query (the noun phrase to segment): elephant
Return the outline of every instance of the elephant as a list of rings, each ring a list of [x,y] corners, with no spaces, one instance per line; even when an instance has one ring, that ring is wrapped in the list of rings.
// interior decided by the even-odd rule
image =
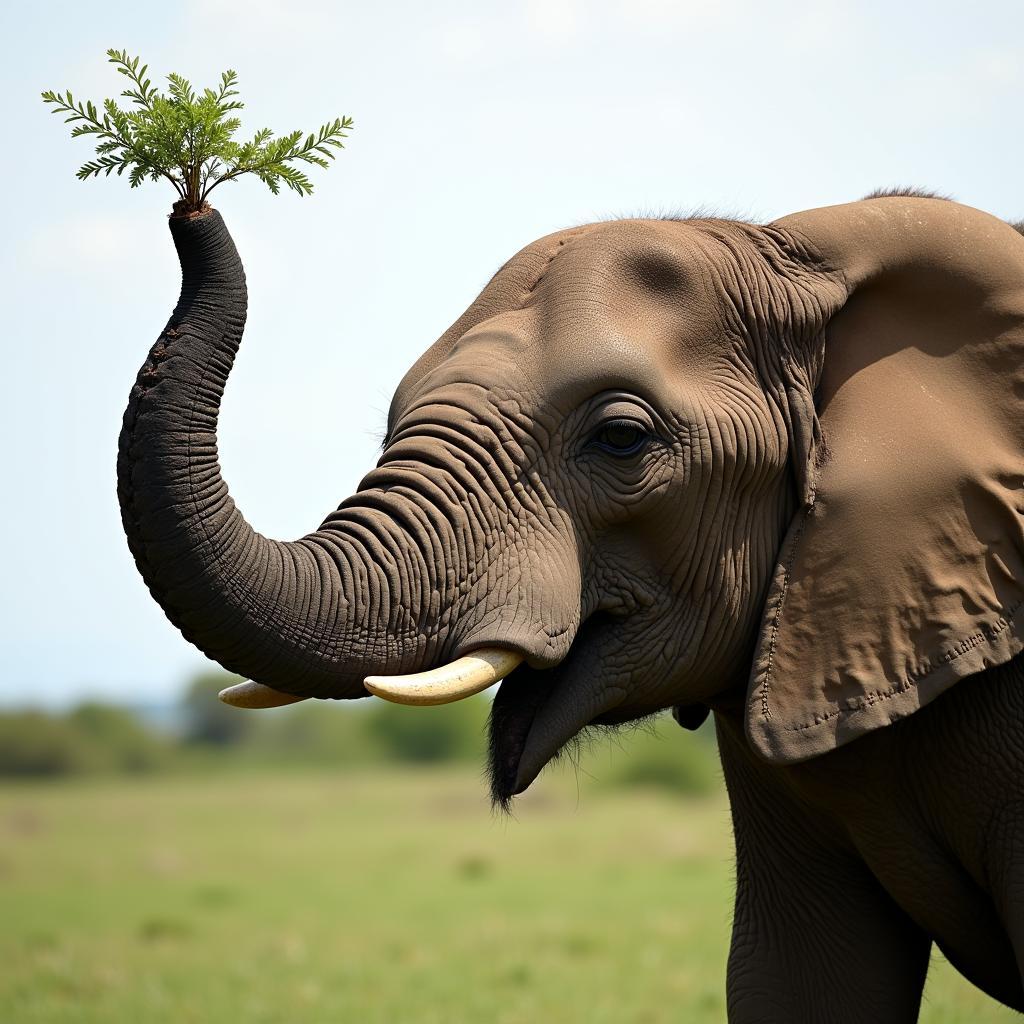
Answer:
[[[933,942],[969,981],[1008,1006],[1024,1011],[1024,240],[1011,223],[924,190],[896,189],[759,223],[706,216],[609,220],[558,231],[528,245],[500,268],[474,302],[408,371],[395,391],[379,463],[314,532],[287,544],[260,536],[235,508],[217,462],[218,406],[242,336],[247,304],[243,267],[220,213],[209,209],[169,219],[182,270],[181,298],[133,385],[118,446],[118,493],[128,544],[147,586],[172,623],[206,655],[250,681],[221,695],[247,707],[378,694],[409,703],[444,702],[502,680],[491,709],[489,767],[493,801],[506,808],[583,730],[625,724],[671,708],[687,729],[713,715],[733,821],[737,882],[726,991],[730,1022],[916,1021]]]

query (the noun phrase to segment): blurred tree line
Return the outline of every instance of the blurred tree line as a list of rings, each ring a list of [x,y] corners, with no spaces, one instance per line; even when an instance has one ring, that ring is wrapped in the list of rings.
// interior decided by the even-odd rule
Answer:
[[[483,763],[489,702],[483,695],[443,707],[408,708],[377,700],[361,702],[312,701],[270,711],[244,712],[219,702],[218,690],[239,680],[220,671],[198,675],[184,693],[174,729],[157,728],[127,708],[93,701],[61,714],[31,710],[0,712],[0,777],[30,778],[129,774],[274,766],[355,768],[388,764],[435,764],[463,761]],[[647,785],[700,795],[718,788],[720,776],[712,731],[706,727],[695,735],[685,734],[665,715],[636,729],[617,731],[607,740],[599,733],[575,753],[580,771],[611,785]]]

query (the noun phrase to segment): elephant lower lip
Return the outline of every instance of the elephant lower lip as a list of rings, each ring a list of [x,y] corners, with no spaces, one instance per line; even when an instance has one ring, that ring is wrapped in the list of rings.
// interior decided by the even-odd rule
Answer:
[[[489,770],[492,799],[496,805],[507,808],[512,798],[520,791],[516,784],[521,760],[531,728],[541,707],[550,694],[552,681],[548,671],[533,669],[524,663],[502,681],[492,704],[489,726]]]
[[[507,808],[512,798],[526,789],[549,761],[587,725],[619,706],[625,694],[623,688],[602,683],[604,664],[601,641],[609,627],[609,617],[599,612],[591,616],[579,629],[568,655],[555,667],[537,670],[524,663],[503,680],[493,703],[490,721],[490,756],[489,765],[492,799],[496,805]]]

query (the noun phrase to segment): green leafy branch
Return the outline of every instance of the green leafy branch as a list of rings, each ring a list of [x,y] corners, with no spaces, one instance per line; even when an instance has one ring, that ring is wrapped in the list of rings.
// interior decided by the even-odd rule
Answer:
[[[128,171],[131,188],[146,180],[168,179],[176,190],[182,213],[202,210],[211,191],[220,184],[253,173],[275,194],[279,194],[282,183],[300,195],[312,194],[313,184],[297,162],[327,168],[353,127],[352,119],[344,116],[320,127],[314,135],[296,131],[276,139],[270,128],[259,129],[250,141],[241,143],[233,139],[241,124],[234,112],[245,106],[237,97],[238,76],[232,69],[222,73],[218,89],[208,88],[197,94],[188,80],[175,73],[168,74],[168,94],[160,93],[147,76],[148,66],[123,51],[109,49],[108,59],[131,84],[120,95],[130,101],[135,109],[122,110],[113,99],[105,99],[101,111],[90,101],[76,100],[69,89],[66,93],[44,91],[41,98],[72,127],[71,137],[92,136],[96,143],[96,157],[80,166],[76,176],[81,180]]]

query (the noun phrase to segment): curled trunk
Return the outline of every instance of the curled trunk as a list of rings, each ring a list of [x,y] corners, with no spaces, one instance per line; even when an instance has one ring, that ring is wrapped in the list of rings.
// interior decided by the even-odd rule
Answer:
[[[362,680],[367,673],[416,670],[433,656],[437,639],[425,624],[421,595],[433,593],[432,570],[416,547],[405,542],[384,509],[348,503],[317,531],[293,543],[274,542],[253,530],[232,501],[218,464],[216,432],[221,397],[243,333],[247,302],[245,278],[239,255],[219,214],[215,210],[193,218],[171,218],[170,228],[183,270],[179,303],[138,375],[124,417],[118,452],[118,494],[129,547],[150,591],[185,637],[225,668],[288,693],[318,697],[365,696]]]

